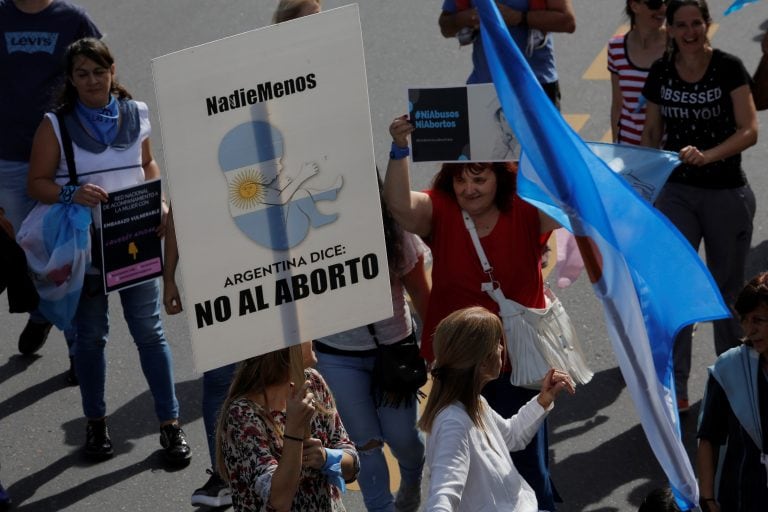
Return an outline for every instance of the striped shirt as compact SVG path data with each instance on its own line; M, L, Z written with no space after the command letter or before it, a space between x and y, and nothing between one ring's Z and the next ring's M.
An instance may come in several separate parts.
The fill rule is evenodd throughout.
M637 145L641 145L641 138L645 121L645 101L641 93L649 72L649 68L639 68L632 63L627 55L626 34L612 37L608 44L607 67L610 72L618 76L622 99L617 142Z

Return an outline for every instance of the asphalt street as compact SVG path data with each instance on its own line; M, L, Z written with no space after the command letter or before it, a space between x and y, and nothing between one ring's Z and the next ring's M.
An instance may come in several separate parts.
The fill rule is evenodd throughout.
M86 463L79 455L85 432L78 389L66 386L64 375L68 363L63 335L54 331L37 357L21 357L16 350L16 340L27 319L24 315L8 315L6 298L1 296L0 309L0 479L13 496L17 509L24 512L125 510L130 511L188 511L191 492L205 482L208 459L201 416L201 381L193 366L185 318L178 316L165 318L166 334L173 349L177 390L182 408L182 422L195 452L192 464L176 471L163 466L152 402L117 300L112 301L107 395L109 422L117 456L101 464ZM551 450L554 480L565 502L558 510L601 512L635 510L647 491L665 484L665 477L650 450L607 339L602 311L585 277L559 294L574 321L595 376L591 383L578 389L576 396L560 399L551 416ZM116 2L111 0L79 0L96 22L116 56L118 77L136 98L147 102L153 114L153 145L156 158L163 168L163 153L150 65L151 58L269 24L276 0L181 0ZM386 166L389 145L388 124L406 109L406 87L463 83L470 70L470 50L442 37L437 24L441 0L360 0L376 160L380 168ZM601 54L609 37L625 22L622 16L624 2L617 0L576 1L577 33L555 36L563 99L561 112L585 140L601 140L609 127L610 86ZM752 72L760 59L759 35L768 27L768 2L760 2L726 18L721 15L731 0L710 1L717 28L712 45L740 56ZM744 154L744 166L759 201L749 265L750 275L767 267L768 209L766 204L768 137ZM695 450L695 423L708 365L715 361L710 325L701 325L696 333L691 384L692 410L682 418L684 442L690 454ZM426 187L435 171L435 165L415 165L414 187ZM349 511L364 511L360 492L351 491L344 500ZM350 3L344 0L323 0L326 9Z

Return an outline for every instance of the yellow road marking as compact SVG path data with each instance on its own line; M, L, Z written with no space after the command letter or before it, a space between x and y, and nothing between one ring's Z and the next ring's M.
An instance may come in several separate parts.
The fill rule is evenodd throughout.
M610 73L607 69L607 43L601 50L581 78L587 80L610 80ZM630 28L628 24L623 24L617 28L613 35L616 35L626 33Z
M563 114L564 118L574 131L579 132L584 126L590 118L590 114Z

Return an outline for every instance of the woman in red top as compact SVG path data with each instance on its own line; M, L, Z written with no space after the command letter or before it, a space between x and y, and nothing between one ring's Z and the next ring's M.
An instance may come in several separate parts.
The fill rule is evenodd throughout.
M429 361L433 360L432 336L438 322L454 311L470 306L480 305L498 313L499 307L481 288L481 283L488 281L463 220L462 209L472 218L484 250L493 269L494 276L506 297L528 307L545 307L541 269L541 252L551 230L559 226L554 221L516 195L513 168L507 163L444 164L435 178L431 191L419 192L410 190L410 181L407 159L408 136L414 130L405 115L395 119L390 127L393 145L385 181L384 197L396 221L406 230L424 237L428 242L433 253L432 289L423 332L422 352ZM546 424L542 427L525 451L512 453L514 464L535 491L541 510L553 510L556 493L549 479ZM505 368L500 377L486 386L482 393L492 408L504 417L511 417L525 403L535 395L535 391L512 386L509 381L509 368Z

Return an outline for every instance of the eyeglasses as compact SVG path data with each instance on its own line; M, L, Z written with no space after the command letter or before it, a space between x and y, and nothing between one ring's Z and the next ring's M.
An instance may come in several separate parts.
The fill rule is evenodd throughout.
M669 2L669 0L640 0L651 10L658 10Z

